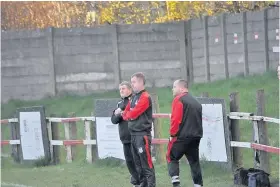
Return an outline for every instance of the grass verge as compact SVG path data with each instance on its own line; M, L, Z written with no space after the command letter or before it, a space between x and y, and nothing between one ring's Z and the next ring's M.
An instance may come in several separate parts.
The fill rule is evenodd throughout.
M125 167L106 166L98 164L87 164L84 162L85 158L85 146L77 146L77 157L73 164L65 164L65 152L64 147L61 147L61 156L62 164L57 166L53 166L38 168L27 168L14 164L8 159L2 160L2 181L7 182L24 184L34 186L103 186L128 186L128 178L127 171ZM208 92L211 97L224 98L227 104L227 113L229 110L229 94L236 91L239 92L240 104L240 111L245 112L256 112L256 91L263 88L265 92L265 115L271 117L279 118L279 81L277 80L275 72L270 72L263 75L257 75L244 78L241 77L228 80L216 81L211 83L197 84L192 85L190 89L193 95L198 96L203 92ZM36 101L24 101L14 100L1 105L2 115L2 119L12 117L17 107L23 107L41 105L45 106L46 110L46 115L55 114L58 116L67 116L68 113L75 112L77 116L89 116L94 109L94 100L101 98L118 98L118 92L114 91L100 94L94 94L87 96L72 96L68 95ZM214 187L223 186L231 186L232 182L231 174L209 165L203 164L205 180L205 185ZM161 88L156 90L159 97L160 112L170 112L170 107L172 100L171 88ZM268 127L269 141L270 145L279 147L279 125L270 123L267 123ZM169 177L168 179L165 165L156 165L157 180L158 186L162 187L169 186ZM241 137L242 141L252 141L252 123L248 121L240 121ZM278 178L279 174L279 156L274 154L270 154L271 172L272 178ZM242 149L244 167L253 167L253 151L250 149ZM188 166L184 166L182 169L184 185L191 184ZM1 132L2 134L2 139L9 139L10 133L8 126L2 126ZM163 137L168 138L168 120L161 120L163 124ZM78 139L83 139L83 125L78 122ZM3 147L2 152L9 154L9 147ZM63 130L61 127L61 139L64 139Z

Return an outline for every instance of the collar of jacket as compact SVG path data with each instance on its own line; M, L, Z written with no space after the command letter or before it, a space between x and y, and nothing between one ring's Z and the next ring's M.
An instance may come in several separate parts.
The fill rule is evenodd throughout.
M142 90L138 92L135 92L135 95L138 95L146 91L145 89Z
M121 99L130 99L132 95L132 93L128 96Z
M188 92L184 92L182 93L181 93L174 97L181 97L188 94Z

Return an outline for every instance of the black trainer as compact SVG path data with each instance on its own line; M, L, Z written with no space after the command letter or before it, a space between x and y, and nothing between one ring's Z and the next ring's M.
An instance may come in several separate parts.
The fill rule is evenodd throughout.
M173 183L173 187L181 187L180 183Z

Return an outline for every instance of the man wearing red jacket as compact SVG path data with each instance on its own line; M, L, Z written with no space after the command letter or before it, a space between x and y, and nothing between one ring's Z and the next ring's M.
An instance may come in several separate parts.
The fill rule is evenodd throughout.
M173 94L175 97L172 103L171 123L170 128L170 139L167 152L168 171L172 181L173 187L180 187L179 168L179 161L184 155L187 157L191 170L192 177L195 187L199 187L203 186L203 183L199 158L199 148L200 140L203 134L202 123L202 105L192 96L188 92L188 86L187 81L183 80L176 80L173 85Z
M140 175L140 179L145 178L147 183L147 187L155 187L156 185L155 173L151 155L151 133L153 117L152 116L152 103L151 98L148 93L145 89L145 76L141 73L135 73L131 78L131 84L134 92L135 92L130 101L127 105L122 115L123 119L128 121L128 128L130 132L131 136L131 143L133 156L137 171Z

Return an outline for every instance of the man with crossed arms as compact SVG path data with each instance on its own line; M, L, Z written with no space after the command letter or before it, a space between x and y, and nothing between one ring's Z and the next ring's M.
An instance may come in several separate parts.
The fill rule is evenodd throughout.
M132 75L131 79L131 83L134 93L130 101L127 105L122 115L123 119L128 121L128 128L131 134L131 140L132 150L134 161L136 165L137 170L140 175L141 184L146 181L147 185L143 185L143 187L156 187L156 182L154 166L152 161L151 152L151 133L153 117L152 114L152 102L151 98L149 94L145 89L145 77L143 73L139 72Z

